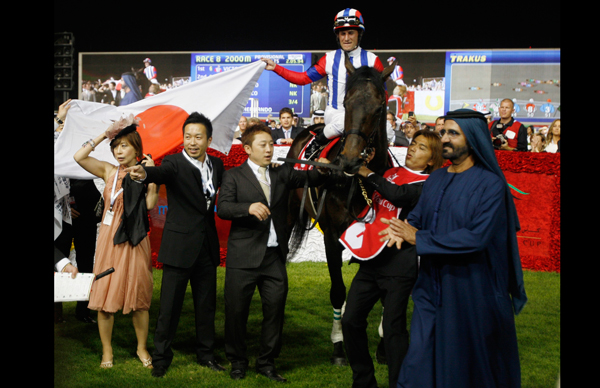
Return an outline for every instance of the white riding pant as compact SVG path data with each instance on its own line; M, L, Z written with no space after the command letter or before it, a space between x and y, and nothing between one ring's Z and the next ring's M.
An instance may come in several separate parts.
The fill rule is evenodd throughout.
M344 127L345 109L336 109L330 106L327 106L325 112L325 127L323 131L324 135L329 139L341 136L344 131Z

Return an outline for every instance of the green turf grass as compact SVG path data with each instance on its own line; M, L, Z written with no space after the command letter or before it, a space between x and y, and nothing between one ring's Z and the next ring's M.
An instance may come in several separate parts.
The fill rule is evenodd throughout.
M173 347L175 356L172 364L164 378L151 377L150 370L143 368L136 355L136 339L130 316L116 313L113 337L114 368L108 370L100 369L101 347L97 325L81 323L74 318L76 302L64 303L64 315L67 322L54 325L54 387L98 387L159 387L163 388L192 386L205 387L260 387L277 384L256 373L252 368L258 351L258 340L262 315L258 291L254 295L248 323L248 352L251 367L243 381L232 381L229 376L230 365L225 358L223 333L224 313L223 292L225 268L218 268L216 328L216 356L227 371L218 373L197 365L193 345L195 335L191 293L189 288ZM278 370L292 387L351 387L352 373L350 368L333 366L329 363L332 347L330 339L332 309L329 300L329 282L328 271L325 263L304 262L288 264L289 290L286 308L282 354L276 361ZM525 271L524 276L529 302L516 320L524 388L554 388L558 377L560 360L560 274ZM153 352L153 337L158 310L162 270L154 270L154 292L150 315L149 351ZM378 303L369 316L369 335L371 352L374 356L379 337L377 332L382 306ZM376 377L381 388L387 387L387 366L375 363ZM343 265L343 275L348 289L359 265ZM412 312L412 300L409 304L409 323Z

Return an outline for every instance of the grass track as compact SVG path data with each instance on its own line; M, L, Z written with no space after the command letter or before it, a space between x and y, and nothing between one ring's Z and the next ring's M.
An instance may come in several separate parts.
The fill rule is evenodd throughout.
M74 318L76 302L64 303L66 323L54 325L54 386L74 388L115 387L159 387L163 388L192 386L211 387L263 387L273 383L250 369L245 380L233 382L228 375L230 366L224 356L223 324L224 320L223 293L225 269L220 267L218 271L216 327L217 333L216 356L227 369L225 373L216 373L197 365L193 345L195 335L190 286L173 347L175 355L172 365L163 379L152 378L149 370L142 367L135 354L136 340L130 316L116 313L113 338L114 367L109 370L100 369L101 345L96 325L85 325ZM331 342L329 338L333 313L329 301L329 279L326 263L304 262L288 264L289 287L282 354L276 362L279 372L289 380L287 385L295 387L351 387L352 373L350 367L337 367L330 365ZM523 388L554 388L559 374L560 356L560 274L525 271L524 276L529 302L516 320L521 362ZM248 323L248 352L252 369L258 348L257 342L262 317L259 295L255 292ZM162 270L154 270L154 292L150 315L149 351L153 351L153 335L158 310ZM370 351L374 355L378 340L377 328L382 306L378 303L369 316ZM381 388L387 388L387 366L375 363L376 377ZM359 265L343 265L343 274L347 289ZM409 322L412 312L412 300L409 304Z

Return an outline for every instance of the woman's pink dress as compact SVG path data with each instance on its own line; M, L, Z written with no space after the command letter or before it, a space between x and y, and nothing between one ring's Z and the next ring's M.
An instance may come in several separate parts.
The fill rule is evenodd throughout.
M114 216L111 225L106 225L101 221L97 242L94 269L95 275L113 267L115 272L94 282L92 286L88 308L94 310L112 313L122 310L123 315L133 311L140 311L149 310L152 298L153 282L150 241L147 235L135 248L130 242L113 245L113 238L121 222L121 217L123 213L123 192L117 197L113 206ZM103 195L105 205L103 219L110 205L110 200L114 178L118 174L113 174L106 184ZM119 166L118 177L115 192L119 191L126 173L123 168Z

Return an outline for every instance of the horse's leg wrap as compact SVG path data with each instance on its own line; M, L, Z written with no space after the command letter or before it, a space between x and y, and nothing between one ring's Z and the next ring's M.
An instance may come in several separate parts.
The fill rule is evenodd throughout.
M382 339L384 337L383 328L383 317L384 309L382 306L382 310L380 324L378 329L379 335Z
M341 319L343 315L345 308L345 301L341 309L333 308L333 323L331 335L331 339L332 343L340 342L343 341L343 337Z

